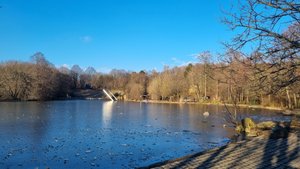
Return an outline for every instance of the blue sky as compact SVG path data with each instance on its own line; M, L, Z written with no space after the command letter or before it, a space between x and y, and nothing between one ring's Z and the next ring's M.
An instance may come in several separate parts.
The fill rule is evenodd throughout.
M231 0L216 0L210 1L194 0L86 0L0 0L0 45L0 61L14 60L29 61L30 56L39 51L43 53L50 62L57 66L78 64L83 68L93 66L96 70L106 72L114 68L134 71L155 69L162 70L164 65L179 66L185 63L198 61L193 56L198 53L207 50L216 53L224 51L221 42L228 40L232 37L232 33L225 25L220 22L223 15L220 9L226 9L230 6Z

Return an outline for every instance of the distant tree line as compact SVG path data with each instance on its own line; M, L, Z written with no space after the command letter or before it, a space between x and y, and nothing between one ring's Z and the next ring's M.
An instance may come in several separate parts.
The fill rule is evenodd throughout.
M149 72L142 71L138 72L127 72L123 70L114 70L107 74L96 74L91 77L91 86L96 89L106 88L111 90L121 98L135 100L149 99L166 101L187 102L203 102L226 103L233 103L253 105L273 106L295 108L300 106L300 87L299 82L291 84L288 89L286 87L282 88L275 93L271 92L274 85L278 85L275 82L271 83L267 82L263 83L259 79L255 69L244 65L246 58L240 53L232 51L228 51L226 61L215 63L210 61L211 56L209 52L204 52L199 55L200 62L196 64L191 64L184 66L171 68L165 67L162 72L153 71ZM207 57L203 61L203 56Z
M166 66L162 72L151 71L153 72L142 71L138 72L130 72L123 70L114 69L108 74L97 73L95 69L90 67L83 71L78 65L74 65L71 69L65 67L55 68L50 62L46 60L42 53L38 53L33 56L31 62L24 62L10 61L0 64L0 95L2 100L48 100L71 97L73 92L78 89L94 89L96 90L109 89L121 99L130 100L141 100L148 99L165 101L188 102L204 102L227 103L250 104L269 106L294 107L299 107L300 89L299 81L281 89L275 93L270 92L276 84L274 80L270 79L266 83L261 83L256 73L256 69L249 67L244 64L247 58L240 53L230 50L226 54L226 60L219 62L212 62L210 52L204 52L198 55L199 63L185 66L170 68ZM261 68L268 65L261 64Z

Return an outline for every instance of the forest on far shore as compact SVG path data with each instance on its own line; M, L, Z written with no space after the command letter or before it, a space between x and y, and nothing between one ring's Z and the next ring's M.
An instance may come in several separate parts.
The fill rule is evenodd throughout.
M73 66L70 70L64 67L57 68L47 60L41 52L34 54L30 62L10 61L0 63L0 100L48 100L69 98L78 89L92 89L97 90L108 89L124 100L141 100L146 99L182 102L201 102L258 105L279 107L292 109L300 107L300 3L296 0L269 1L253 0L246 0L239 3L234 9L240 12L227 12L223 21L237 34L231 41L223 44L227 49L225 53L220 55L220 59L217 62L209 51L204 51L197 56L199 62L194 64L171 68L166 66L162 72L148 71L132 72L114 69L108 74L97 73L94 68L90 67L84 71L77 65ZM242 52L250 49L250 52Z
M165 67L162 72L150 71L131 72L123 70L114 69L109 74L98 73L94 68L90 67L83 71L78 65L74 65L71 69L64 67L57 68L52 64L46 60L42 53L36 53L32 58L32 62L26 62L10 61L0 64L0 96L1 100L50 100L70 98L76 89L91 89L98 90L107 89L112 91L119 99L130 100L142 100L146 99L179 102L232 103L294 108L299 107L300 89L299 82L293 84L283 88L276 83L276 79L269 78L262 82L258 79L258 75L253 68L246 66L241 60L241 54L230 50L227 54L228 60L222 62L214 63L210 61L211 55L208 51L199 54L199 63L173 68ZM268 65L261 65L262 68Z

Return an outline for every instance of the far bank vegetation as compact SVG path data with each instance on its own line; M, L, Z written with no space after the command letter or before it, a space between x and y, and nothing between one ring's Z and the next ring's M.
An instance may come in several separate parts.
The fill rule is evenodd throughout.
M161 101L184 102L228 103L232 103L294 108L299 107L300 89L299 81L290 85L280 89L274 93L267 89L272 89L276 87L272 79L268 79L264 83L257 79L255 70L250 67L245 66L240 60L242 57L240 53L229 51L227 54L229 60L221 62L213 62L209 59L213 56L208 52L204 52L199 55L199 63L191 64L185 66L170 68L166 66L162 72L153 71L149 72L144 71L136 72L131 72L123 70L113 70L107 74L98 73L91 67L84 71L77 65L73 66L71 70L65 67L55 68L50 62L46 60L42 53L38 53L33 56L31 62L26 62L10 61L0 64L0 92L1 100L50 100L62 98L63 99L71 97L74 91L80 89L92 89L97 90L108 89L114 92L120 99L131 100L143 100L148 99ZM267 65L261 65L262 67Z

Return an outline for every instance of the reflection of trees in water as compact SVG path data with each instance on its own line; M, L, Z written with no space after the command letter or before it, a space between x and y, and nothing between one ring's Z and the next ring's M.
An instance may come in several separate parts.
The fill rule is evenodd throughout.
M71 105L69 102L69 104L65 104L64 109L63 107L63 112L69 115L70 117L69 119L70 125L69 129L71 134L75 135L78 131L78 124L80 124L78 120L83 120L80 118L78 118L78 113L79 105L77 101L73 103L75 104L74 106L72 101Z
M21 120L23 117L25 113L23 110L23 107L24 103L20 102L16 103L12 102L7 103L3 102L4 103L0 103L0 108L1 106L0 113L0 118L1 124L0 122L1 127L0 130L2 131L1 134L5 134L5 136L0 138L8 139L10 137L5 137L8 135L17 136L15 135L25 134L22 132L19 131L23 129L27 126L22 127L18 127L18 125L17 125Z
M28 102L28 109L30 114L29 119L30 117L30 123L32 131L31 132L29 136L30 138L31 136L33 145L38 145L42 143L45 135L48 129L51 120L49 116L50 115L52 110L51 110L53 103L54 102ZM18 127L22 127L22 124L21 126Z
M1 111L0 109L1 126L1 130L3 130L1 133L1 138L5 138L7 141L18 140L24 143L29 143L33 145L37 145L41 143L45 134L47 131L50 122L49 117L51 106L51 102L12 102L10 103L0 103Z
M48 118L50 103L44 102L46 103L40 102L13 102L11 103L1 103L1 112L0 112L2 124L4 124L2 129L7 131L4 132L10 137L10 135L25 138L33 138L32 143L39 143L42 137L45 133L47 129L49 121L49 116Z

